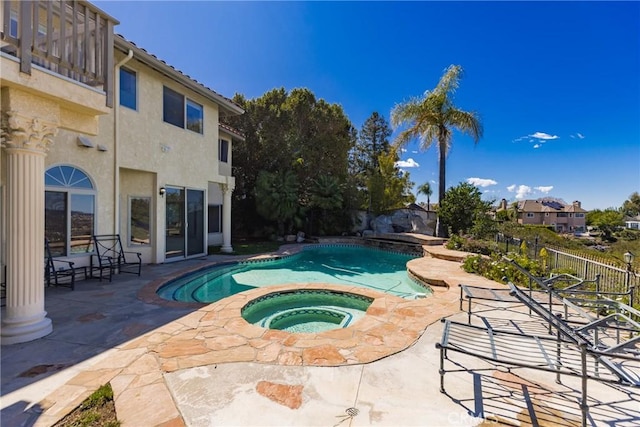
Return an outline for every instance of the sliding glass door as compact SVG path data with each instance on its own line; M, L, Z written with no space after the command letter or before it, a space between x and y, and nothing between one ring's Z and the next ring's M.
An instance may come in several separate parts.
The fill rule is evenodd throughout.
M166 195L166 255L166 259L181 258L205 254L205 242L204 223L205 219L204 204L205 200L204 191L173 187L166 187Z
M193 190L189 189L187 192L187 222L188 226L187 239L187 256L199 255L205 253L205 247L204 240L205 236L204 227L204 191L198 190Z

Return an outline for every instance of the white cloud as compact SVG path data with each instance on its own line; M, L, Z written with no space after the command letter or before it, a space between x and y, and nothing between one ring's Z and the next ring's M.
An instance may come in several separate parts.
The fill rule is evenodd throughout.
M536 132L533 134L528 136L535 138L545 140L550 140L556 139L560 138L556 135L552 135L542 132Z
M399 150L403 153L406 153L407 151L407 149L406 148L402 148Z
M543 145L539 144L536 144L532 147L535 149L539 148Z
M495 180L490 179L486 179L474 177L473 177L466 179L466 182L473 185L477 187L485 187L498 184Z
M512 185L507 187L508 192L514 192L516 193L515 198L518 199L522 199L526 197L528 195L532 193L532 188L528 186L524 185L518 185L520 186Z
M534 187L534 189L543 193L548 193L555 187L551 186L537 186L539 187Z
M413 150L412 152L413 154L417 154L420 153L416 150Z
M414 159L410 158L408 158L410 159L397 161L395 164L396 167L403 168L409 168L418 167L420 166Z
M577 133L577 137L580 139L584 139L585 138L581 133Z

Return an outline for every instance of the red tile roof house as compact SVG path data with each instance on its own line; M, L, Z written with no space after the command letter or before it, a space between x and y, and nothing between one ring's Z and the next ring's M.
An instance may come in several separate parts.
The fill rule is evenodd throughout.
M582 208L580 201L575 201L569 205L559 199L545 198L534 200L526 200L518 201L518 223L525 225L545 225L552 226L556 232L562 233L573 232L582 232L586 230L586 214L588 211ZM499 210L508 209L506 200L503 199Z

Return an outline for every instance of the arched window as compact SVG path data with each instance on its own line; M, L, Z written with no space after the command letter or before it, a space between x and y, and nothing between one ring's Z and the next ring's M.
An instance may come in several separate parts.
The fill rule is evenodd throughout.
M45 235L49 240L53 256L66 256L76 254L88 253L93 251L92 238L95 228L95 189L92 181L86 173L72 166L60 165L49 168L45 173Z

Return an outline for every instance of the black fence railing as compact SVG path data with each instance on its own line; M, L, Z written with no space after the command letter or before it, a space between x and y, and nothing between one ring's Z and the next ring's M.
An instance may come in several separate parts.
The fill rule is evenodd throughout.
M542 244L537 238L530 240L516 238L499 233L495 238L499 250L505 255L514 254L525 255L530 259L541 260L541 249L545 249L546 255L545 259L546 273L550 275L553 270L562 270L585 280L593 280L599 276L599 291L609 293L629 294L633 296L632 306L640 305L640 276L631 265L623 266L610 264L603 260L599 260Z

